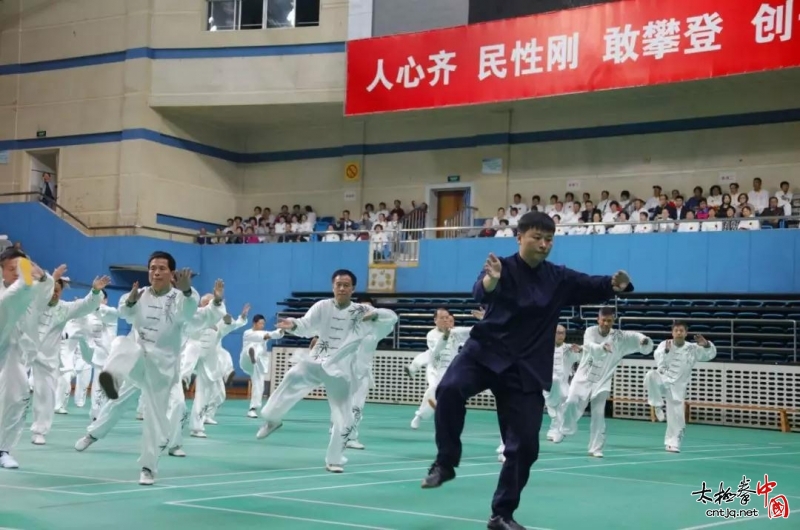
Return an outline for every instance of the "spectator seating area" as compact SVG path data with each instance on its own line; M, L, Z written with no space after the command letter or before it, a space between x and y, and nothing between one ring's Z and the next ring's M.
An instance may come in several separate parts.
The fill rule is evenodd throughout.
M674 319L686 320L690 326L690 340L696 334L701 334L718 345L717 361L779 364L794 363L797 359L797 328L800 321L800 301L788 297L733 295L675 295L661 296L650 292L608 301L617 307L619 329L640 331L648 335L657 343L670 337L671 323ZM426 334L433 326L433 313L437 307L447 307L454 315L457 326L470 326L476 323L470 312L478 307L469 294L463 293L371 295L377 306L394 310L400 318L395 333L380 343L380 349L389 350L424 351L426 347ZM599 306L583 306L566 309L562 312L561 321L568 331L567 341L581 343L583 331L595 323ZM330 293L294 293L291 297L281 303L280 317L300 317L317 300L329 297ZM286 336L278 345L285 346L306 347L309 340Z

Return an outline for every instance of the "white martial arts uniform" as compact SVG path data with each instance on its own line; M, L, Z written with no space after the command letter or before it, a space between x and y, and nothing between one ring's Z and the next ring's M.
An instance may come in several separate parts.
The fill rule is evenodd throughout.
M72 378L75 377L74 404L81 409L85 404L88 389L92 379L92 364L83 359L77 338L84 332L76 321L69 321L65 327L60 344L60 370L56 390L55 414L67 414L67 407L72 387Z
M210 410L219 398L218 383L222 382L227 373L223 375L221 360L219 352L222 339L230 333L246 325L248 320L241 316L227 325L222 319L215 326L205 328L190 338L189 342L194 344L188 347L196 352L196 361L188 360L193 366L187 367L184 376L192 371L196 373L194 399L190 419L190 429L193 437L205 437L205 420Z
M659 421L664 421L664 401L666 401L666 417L667 425L664 443L669 452L679 452L685 429L685 416L684 403L687 387L692 374L692 369L697 362L707 362L716 357L716 346L709 341L709 347L703 347L687 341L679 348L673 340L671 350L666 351L667 340L659 345L654 354L657 368L648 372L645 378L645 386L648 392L648 403L655 408Z
M44 310L53 294L54 280L51 276L46 274L41 281L34 281L32 286L28 287L19 280L7 287L4 283L0 282L0 341L0 467L9 468L17 468L18 464L9 454L19 441L23 431L26 413L31 400L26 364L35 356L38 345L38 319L40 312Z
M545 402L550 420L550 426L547 433L547 439L559 443L562 438L561 432L564 410L569 392L569 379L573 365L581 359L581 351L573 351L573 344L563 343L559 346L556 346L554 352L554 362L551 391L544 391Z
M94 371L91 386L91 399L90 416L93 422L99 415L100 410L107 401L107 397L101 387L98 378L108 360L112 342L117 336L119 313L117 308L101 305L98 309L85 317L77 320L82 332L75 335L81 351L81 358L90 362Z
M284 336L282 330L270 331L248 329L243 334L243 344L239 359L240 366L245 373L251 377L251 392L248 416L254 418L258 417L255 411L262 407L265 382L270 376L270 353L266 347L266 341L280 338ZM255 362L249 356L252 349Z
M392 332L397 321L397 316L392 311L390 316L387 312L383 318L373 322L373 332L363 339L356 355L352 360L351 393L353 397L353 408L354 421L351 439L346 443L349 448L361 449L365 447L360 443L358 429L363 417L363 411L369 390L374 385L374 381L372 369L374 356L380 341Z
M427 342L428 350L424 353L417 356L411 366L427 360L426 374L428 385L419 408L416 412L411 427L415 429L419 427L420 420L430 418L435 411L429 402L435 402L436 389L445 372L463 344L468 338L472 327L454 327L449 330L449 337L445 340L444 333L436 327L427 333Z
M354 420L352 409L351 385L353 356L357 354L363 340L380 340L384 338L375 330L389 319L397 319L396 315L390 310L374 308L368 305L353 303L338 308L334 299L327 299L315 303L302 318L290 320L296 325L291 333L297 336L307 338L318 336L317 342L308 355L301 358L286 374L261 411L261 416L266 421L257 434L257 438L264 438L282 425L282 419L289 410L318 386L324 385L332 414L333 427L326 457L326 466L329 471L341 472L346 460L343 454L347 442L351 437ZM363 321L364 316L372 312L377 313L378 323Z
M139 461L143 470L140 484L152 484L155 476L160 455L166 449L175 447L174 432L176 409L176 388L181 389L179 402L183 402L183 394L180 384L180 356L185 325L194 320L198 311L199 295L193 288L188 296L174 287L160 297L150 287L140 289L140 299L132 306L127 305L128 293L119 300L119 316L131 324L133 332L128 336L121 336L114 339L104 371L112 375L117 384L123 382L118 400L109 401L101 410L101 415L113 402L122 400L125 390L134 396L136 391L125 389L125 382L141 390L146 411L144 419L141 456ZM224 315L224 309L211 303L199 311L212 313L216 320Z
M231 354L220 345L217 350L218 356L218 360L221 377L215 380L211 390L210 399L205 417L204 423L215 425L217 424L215 417L216 413L225 401L227 396L227 383L229 378L234 372L234 367Z
M37 353L30 363L34 383L33 402L33 422L31 429L34 444L41 445L45 443L44 437L50 431L55 411L55 401L57 381L59 370L62 337L66 326L69 321L87 316L100 306L103 296L101 291L92 291L82 299L69 302L57 300L55 304L50 304L40 313L38 323L39 341Z
M599 326L591 326L585 331L583 348L584 354L570 386L567 400L564 410L562 434L571 435L577 432L577 422L583 414L588 403L591 402L591 415L589 445L589 455L602 457L605 440L605 403L610 393L612 376L619 362L627 355L635 353L650 354L653 350L653 341L641 333L613 329L604 337L600 334ZM604 344L611 344L612 352L606 352ZM648 339L645 345L640 344L643 339Z

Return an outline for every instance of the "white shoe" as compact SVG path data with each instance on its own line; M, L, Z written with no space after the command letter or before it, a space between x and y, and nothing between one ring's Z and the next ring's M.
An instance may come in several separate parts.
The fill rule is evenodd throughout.
M503 444L501 444L497 447L496 452L497 454L501 454L503 453L505 449L505 445Z
M139 484L145 486L149 486L154 484L154 478L153 473L149 469L143 468L140 474Z
M137 413L136 416L136 420L141 421L143 421L144 417L143 413Z
M177 446L173 448L168 451L169 456L178 457L185 457L187 456L185 452L181 447L182 446Z
M676 453L680 453L679 447L668 445L667 444L665 448L667 452Z
M419 415L415 415L410 425L412 429L417 430L420 426L421 421L421 417Z
M44 435L38 434L33 434L32 437L32 443L35 445L45 445L46 441Z
M8 453L4 452L0 457L0 468L11 469L18 469L19 465L17 461Z
M207 419L204 419L204 424L209 425L218 425L218 422L213 419L209 418L205 418Z
M564 435L559 432L556 433L551 436L553 437L548 437L549 440L557 444L562 442L564 438Z
M256 413L255 409L250 409L247 414L247 417L252 418L258 418L258 414Z
M68 412L65 407L61 407L53 411L56 413L54 414L64 415L68 414Z
M203 431L191 431L190 435L193 437L200 438L207 438L207 436L205 432Z
M656 418L658 422L664 422L665 420L665 413L663 408L661 407L654 407Z
M589 452L589 456L596 458L603 458L604 456L603 452L600 450L596 451L593 451Z
M282 422L277 425L267 422L257 431L257 439L261 439L265 438L277 430L282 426Z
M76 442L75 446L74 446L76 450L80 452L85 450L91 445L98 440L92 437L92 436L87 434Z
M344 469L343 466L337 465L327 464L325 469L329 472L334 473L343 473Z
M504 454L500 453L501 454L498 454L497 458L499 462L504 463L506 460L506 456L505 458Z
M354 449L355 450L362 450L366 447L357 440L350 440L346 442L346 448Z

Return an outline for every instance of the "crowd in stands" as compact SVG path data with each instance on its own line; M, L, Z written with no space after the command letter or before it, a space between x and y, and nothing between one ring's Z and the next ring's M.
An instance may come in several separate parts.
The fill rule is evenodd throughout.
M618 200L612 199L608 191L602 191L600 201L595 205L589 193L583 193L582 201L576 201L573 193L566 193L563 201L556 195L551 196L547 205L542 205L539 195L534 195L530 205L523 202L520 194L516 194L509 208L499 208L495 217L486 220L477 237L513 237L520 217L530 210L542 211L550 215L556 223L556 235L624 234L632 233L755 230L789 226L782 218L791 216L793 195L789 183L784 181L772 197L762 186L761 178L754 178L752 191L740 193L738 183L729 184L729 193L723 193L720 185L712 185L707 196L701 186L695 187L690 198L686 200L679 190L672 190L668 197L659 185L653 185L653 195L647 199L631 198L629 191L622 191Z

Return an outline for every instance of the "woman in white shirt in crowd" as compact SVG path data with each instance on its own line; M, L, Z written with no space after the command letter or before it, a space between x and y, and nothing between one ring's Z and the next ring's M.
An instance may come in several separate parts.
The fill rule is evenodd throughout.
M675 228L675 223L670 217L669 211L665 208L658 217L658 221L657 228L658 232L662 233L667 232L673 232Z
M388 240L387 234L383 230L383 226L376 223L370 235L371 247L374 259L377 261L385 260L389 255Z
M496 215L492 220L492 228L496 228L500 227L501 223L501 221L506 219L505 209L501 207L500 209L499 207Z
M633 232L633 227L631 224L627 224L629 221L627 213L619 209L616 213L616 223L609 229L608 234L629 234ZM626 224L620 224L625 222Z
M329 224L325 234L322 239L322 241L327 242L337 242L341 241L341 236L335 232L335 225Z
M294 241L298 241L300 232L300 224L299 219L297 215L291 214L290 221L287 233L292 234L289 236L289 240Z
M690 210L686 212L686 219L682 222L678 224L677 232L700 232L701 230L700 223L695 220L694 212Z
M715 185L710 188L709 196L707 198L707 205L711 208L719 208L722 204L722 200L723 198L720 185Z
M274 234L278 237L278 241L282 242L286 241L287 225L283 216L279 216L276 220L274 227Z
M736 215L742 217L744 216L742 212L744 208L748 208L752 212L754 209L753 205L748 202L749 200L747 193L740 193L738 196L738 202L736 206Z
M759 220L754 217L753 210L749 206L745 206L742 208L741 215L742 219L739 223L738 230L760 230L761 226Z
M653 224L648 222L649 221L649 217L648 213L644 211L639 211L639 223L634 228L634 233L650 233L654 232L654 228Z
M716 211L711 207L708 212L708 216L707 220L701 223L701 231L705 232L722 231L722 222L717 219L716 215Z
M789 192L790 186L788 182L785 181L780 183L780 190L775 193L775 196L778 200L778 207L782 207L784 210L784 216L791 216L792 212L792 206L793 194L790 190Z
M592 216L591 224L585 226L585 235L601 235L606 233L606 227L602 223L602 216L599 211L595 211Z
M568 235L568 228L562 224L562 220L560 214L553 214L552 218L556 226L555 235Z
M371 217L369 212L365 211L362 216L361 220L359 222L359 228L363 230L368 230L366 231L372 230L374 223Z
M304 214L301 216L300 221L298 228L299 240L302 241L310 241L314 230L314 226L309 220L308 216Z
M315 226L317 220L317 216L313 209L310 205L306 205L305 208L305 215L309 223L311 223L311 226Z
M495 233L495 237L513 237L514 235L513 229L509 228L509 221L505 219L501 219L499 225L499 227Z
M269 227L267 223L267 218L261 217L258 225L255 232L259 239L260 243L265 243L269 234Z

